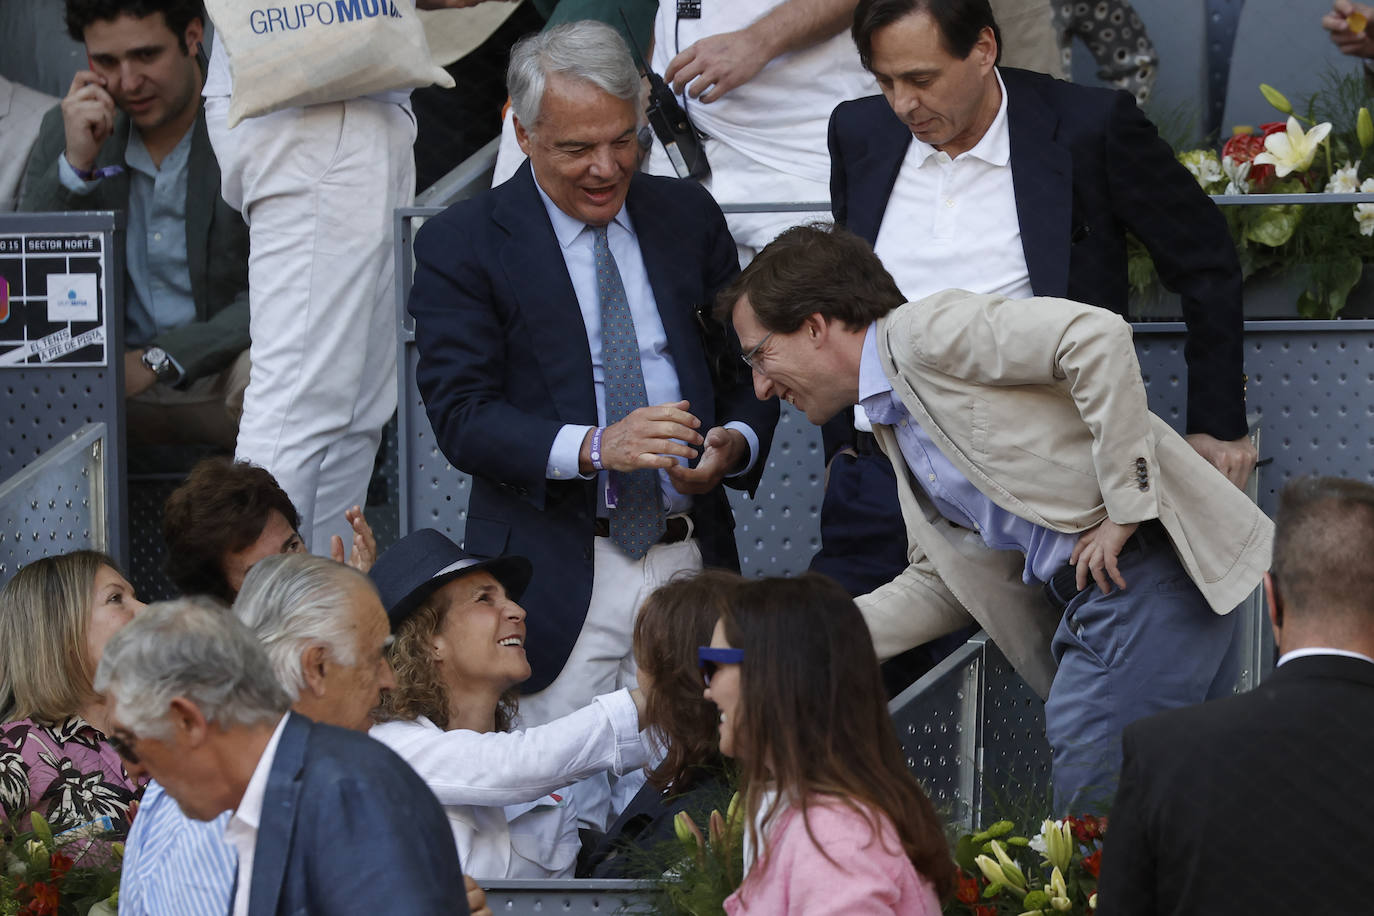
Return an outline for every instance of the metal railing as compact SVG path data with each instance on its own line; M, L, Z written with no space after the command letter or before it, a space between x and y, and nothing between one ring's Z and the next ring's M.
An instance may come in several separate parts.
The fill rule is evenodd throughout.
M0 485L0 587L22 566L38 558L84 548L108 551L109 510L105 463L109 454L108 429L104 423L89 423L56 445Z

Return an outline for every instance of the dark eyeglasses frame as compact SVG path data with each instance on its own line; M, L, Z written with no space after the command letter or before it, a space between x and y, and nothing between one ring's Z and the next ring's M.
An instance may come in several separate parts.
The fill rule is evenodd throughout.
M131 743L136 740L131 733L125 732L128 738L121 737L119 729L106 736L106 740L122 759L131 764L140 764L140 760Z
M759 352L768 342L776 332L769 332L758 344L747 353L741 354L741 358L745 365L753 372L761 372L762 370L754 364L755 359L757 359Z
M698 664L703 676L704 683L708 686L720 665L725 664L741 664L744 658L744 650L737 648L720 648L701 645L698 649Z

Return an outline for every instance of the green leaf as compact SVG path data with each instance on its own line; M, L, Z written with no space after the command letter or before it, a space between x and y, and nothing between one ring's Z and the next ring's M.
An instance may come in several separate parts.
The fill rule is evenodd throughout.
M1277 205L1259 208L1260 212L1247 228L1245 237L1250 241L1276 248L1289 241L1301 220L1301 207L1297 205Z
M1022 902L1023 906L1028 910L1041 909L1049 904L1049 897L1041 889L1028 892Z
M1303 317L1327 319L1335 318L1345 306L1350 292L1359 281L1363 271L1363 262L1356 256L1318 259L1307 266L1307 287L1299 297L1298 310Z
M980 850L974 841L974 837L965 834L959 839L955 850L954 859L961 868L972 873L977 873L978 869L974 861Z

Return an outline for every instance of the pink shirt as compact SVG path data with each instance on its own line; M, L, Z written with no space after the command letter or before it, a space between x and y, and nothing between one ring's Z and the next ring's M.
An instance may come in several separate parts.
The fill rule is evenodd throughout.
M876 838L864 817L841 803L828 803L809 807L807 817L813 834L825 847L829 859L813 843L799 809L793 808L782 813L766 839L767 859L750 871L740 890L725 900L724 909L729 916L748 913L770 916L806 916L890 914L901 916L940 916L940 903L930 883L918 873L903 851L892 824L885 815L880 815L881 836Z

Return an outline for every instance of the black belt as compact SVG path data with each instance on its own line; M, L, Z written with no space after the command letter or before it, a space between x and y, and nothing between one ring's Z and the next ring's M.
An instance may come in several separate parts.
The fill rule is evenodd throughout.
M665 521L665 532L657 543L662 544L678 543L686 540L690 537L692 527L686 516L670 516ZM594 527L594 536L599 537L609 537L611 533L609 518L596 517Z
M1051 606L1062 612L1081 591L1077 587L1077 567L1066 563L1043 587L1044 594ZM1133 534L1122 547L1118 557L1124 557L1137 552L1143 552L1162 545L1171 547L1166 530L1158 520L1153 519L1140 523ZM1090 573L1085 590L1098 587Z

